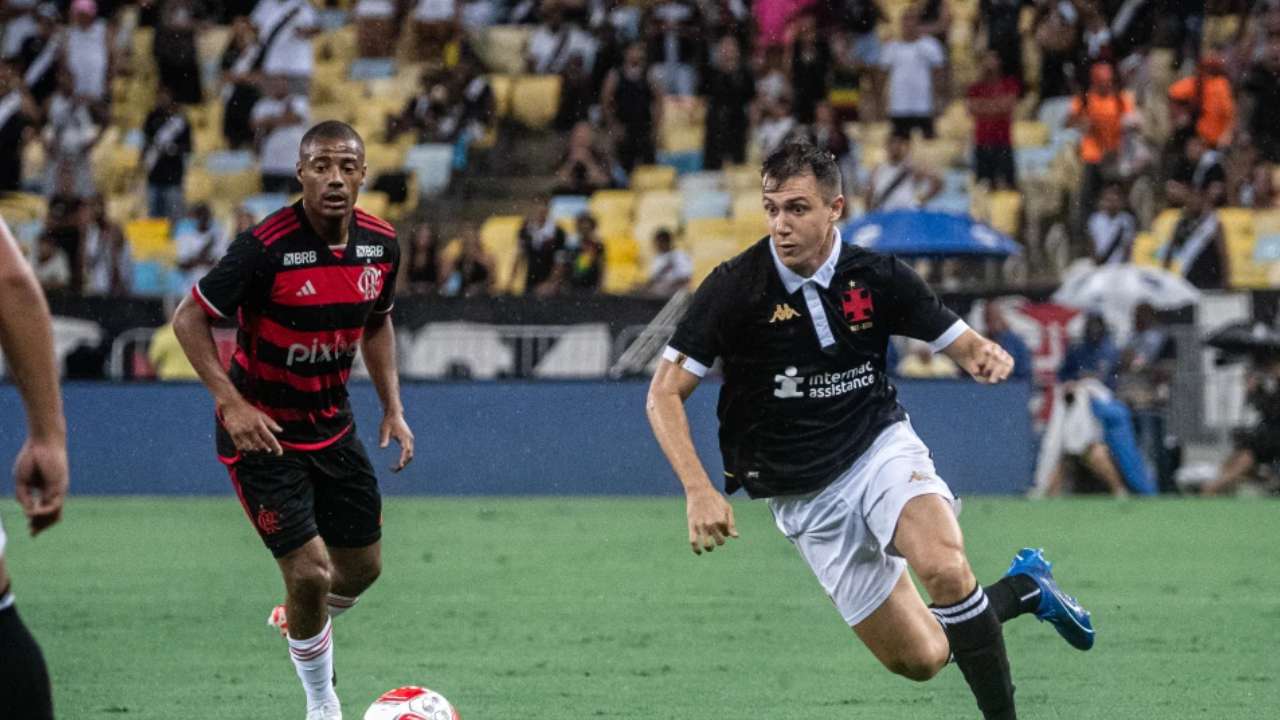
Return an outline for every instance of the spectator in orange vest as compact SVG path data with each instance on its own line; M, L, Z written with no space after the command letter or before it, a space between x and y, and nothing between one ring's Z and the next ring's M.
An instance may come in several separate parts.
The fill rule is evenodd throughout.
M1196 74L1179 80L1170 86L1168 93L1170 100L1175 105L1170 109L1188 114L1188 124L1194 123L1197 134L1212 147L1221 148L1229 144L1235 121L1235 107L1230 80L1226 76L1224 59L1220 54L1210 53L1202 59Z
M1106 63L1097 63L1090 68L1090 85L1086 93L1073 99L1071 109L1071 123L1081 131L1080 155L1084 165L1084 175L1077 217L1077 228L1083 229L1084 220L1093 211L1095 201L1107 173L1118 174L1118 157L1123 137L1124 123L1135 111L1134 101L1129 92L1117 89L1113 67Z

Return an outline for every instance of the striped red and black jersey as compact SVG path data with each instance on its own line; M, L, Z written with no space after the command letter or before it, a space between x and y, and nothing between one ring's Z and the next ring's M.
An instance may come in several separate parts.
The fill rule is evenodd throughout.
M347 245L342 250L331 250L307 221L300 202L277 211L255 227L237 236L220 262L193 287L193 296L209 315L219 318L235 318L238 324L237 345L229 367L229 376L242 395L283 427L278 440L286 449L319 450L350 432L354 423L345 385L366 326L392 310L400 251L393 226L357 208L350 226ZM236 455L234 444L219 422L218 451L224 458Z

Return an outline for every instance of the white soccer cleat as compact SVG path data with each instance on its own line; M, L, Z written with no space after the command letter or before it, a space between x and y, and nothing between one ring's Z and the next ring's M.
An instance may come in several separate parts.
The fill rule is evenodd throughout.
M285 606L281 604L274 607L269 616L267 621L267 625L278 630L282 637L288 638L288 626Z
M318 706L308 710L305 720L342 720L342 713L340 705L336 699L322 703Z

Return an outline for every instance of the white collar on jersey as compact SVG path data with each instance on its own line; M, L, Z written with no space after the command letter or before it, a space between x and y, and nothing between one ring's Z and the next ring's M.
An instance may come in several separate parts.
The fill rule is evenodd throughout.
M812 281L824 289L828 288L832 280L839 257L842 243L841 235L838 228L833 227L834 240L832 249L828 257L811 278L803 277L785 266L780 259L771 237L769 241L769 246L775 267L788 293L794 293L798 290L807 282Z

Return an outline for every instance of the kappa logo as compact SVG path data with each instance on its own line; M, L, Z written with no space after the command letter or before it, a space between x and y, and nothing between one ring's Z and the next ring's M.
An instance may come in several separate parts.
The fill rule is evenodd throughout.
M790 320L796 318L801 317L800 313L786 303L777 304L770 320L770 324Z
M317 263L317 255L315 251L300 251L298 252L291 252L283 254L282 264L286 267Z
M915 482L923 482L931 479L931 475L927 472L918 470L912 472L908 482L914 483Z
M300 289L295 294L296 297L307 297L316 295L317 292L309 278Z
M365 267L357 281L357 287L361 292L366 300L375 300L379 295L381 288L382 271L374 267Z

